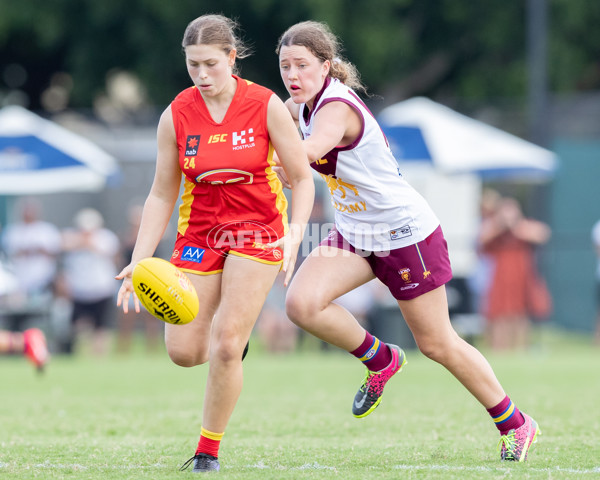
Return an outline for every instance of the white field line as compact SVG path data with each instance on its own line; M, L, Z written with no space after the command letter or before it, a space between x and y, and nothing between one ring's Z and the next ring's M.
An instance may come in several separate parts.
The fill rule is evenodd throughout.
M426 465L422 466L410 465L397 465L391 468L400 470L411 471L446 471L487 472L510 473L511 469L509 468L495 467L466 467L458 466L436 465ZM558 473L591 474L596 474L600 473L600 466L589 469L579 469L558 467L546 468L526 468L527 472Z
M151 465L100 465L88 466L80 464L54 464L47 462L33 465L33 467L25 467L24 470L34 469L45 470L60 470L65 469L78 471L95 470L113 470L117 471L122 470L150 470L156 468L161 468L167 466L159 463ZM9 467L9 464L0 462L0 469Z
M112 470L116 471L139 470L150 470L156 468L164 468L166 465L160 463L142 466L138 465L100 465L88 466L80 464L54 464L46 462L34 465L32 469L49 470L53 470L66 469L78 471L95 470ZM408 471L425 471L473 472L510 473L510 468L479 466L481 467L471 467L440 465L403 465L402 464L391 467L392 469ZM586 475L600 474L600 466L589 469L565 468L559 466L548 468L526 468L526 471L532 472L549 473L562 473ZM252 465L248 465L249 468L262 469L268 470L273 469L285 471L286 470L326 470L337 471L337 467L322 465L316 462L296 467L290 467L286 469L284 466L273 467L265 465L262 461ZM0 462L0 469L9 467L9 464Z

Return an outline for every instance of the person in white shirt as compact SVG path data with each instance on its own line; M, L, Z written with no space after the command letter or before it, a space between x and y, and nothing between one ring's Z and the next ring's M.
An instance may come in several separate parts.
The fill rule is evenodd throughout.
M361 418L371 413L379 403L386 383L405 363L405 353L396 345L385 344L365 330L347 310L334 302L337 298L377 277L387 286L396 300L421 352L450 371L488 411L501 435L499 446L501 460L523 461L539 433L537 423L529 416L520 412L506 394L484 356L455 332L450 322L445 286L452 276L446 243L438 220L426 201L403 178L385 137L376 120L357 93L365 90L353 65L339 56L340 42L324 23L309 21L293 25L280 36L277 49L281 77L290 96L286 105L299 127L310 165L319 172L328 185L332 204L335 210L335 227L301 265L291 283L286 297L286 311L292 321L315 336L351 353L366 365L367 374L354 399L352 410L355 417Z
M91 320L94 331L94 352L101 355L106 352L113 300L118 288L114 279L118 272L117 261L120 250L120 241L115 233L104 227L104 220L100 212L91 208L84 208L75 215L75 228L64 230L63 235L63 247L64 251L62 273L65 291L73 306L71 319L72 327L71 337L64 348L69 352L73 351L78 329L83 318Z
M58 259L61 249L61 238L59 228L49 222L41 220L41 203L33 198L25 198L20 204L20 221L8 224L2 235L2 245L7 257L10 269L16 277L18 286L17 291L26 298L48 292L51 288L56 276Z
M49 314L54 296L54 288L57 272L58 259L61 249L61 238L59 229L51 223L41 219L42 205L37 199L28 197L21 200L17 205L20 217L18 221L8 224L2 233L1 242L6 258L6 265L0 265L0 297L2 297L4 319L7 325L7 330L0 330L0 354L23 353L39 371L43 371L50 358L46 337L42 328L33 327L30 323L38 322Z

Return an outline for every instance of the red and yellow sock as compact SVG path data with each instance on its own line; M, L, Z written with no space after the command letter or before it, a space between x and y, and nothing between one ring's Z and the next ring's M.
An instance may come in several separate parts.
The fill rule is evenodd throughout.
M218 458L218 454L221 440L224 436L224 432L220 433L211 432L201 427L201 434L199 442L195 454L204 453L211 455L214 457Z

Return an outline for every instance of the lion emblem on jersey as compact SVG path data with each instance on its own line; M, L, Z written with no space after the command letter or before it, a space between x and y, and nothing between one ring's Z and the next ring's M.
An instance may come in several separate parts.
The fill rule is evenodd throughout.
M325 175L321 174L322 178L324 179L328 186L331 195L333 195L336 190L339 190L341 195L341 199L346 198L347 194L347 189L353 192L355 196L359 195L357 187L338 178L331 175Z

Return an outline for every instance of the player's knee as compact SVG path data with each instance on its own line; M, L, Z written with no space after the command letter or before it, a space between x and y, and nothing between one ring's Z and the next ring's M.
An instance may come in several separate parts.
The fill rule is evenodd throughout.
M243 349L244 349L245 343L235 336L223 336L212 343L210 356L211 358L210 362L217 362L224 364L241 361Z
M443 365L446 365L446 360L451 355L454 348L453 339L450 337L426 336L416 336L415 339L417 345L422 354L434 361Z
M305 295L297 291L290 290L286 296L286 303L285 301L286 313L291 321L301 328L307 325L315 316L317 310L314 298L309 295Z
M435 342L421 340L416 342L420 352L428 358L435 361L439 363L441 359L441 354L443 353Z
M192 351L188 349L183 349L175 347L169 347L167 344L167 352L172 362L179 366L184 367L191 367L199 365L205 363L208 359L207 355L203 355L199 352Z

